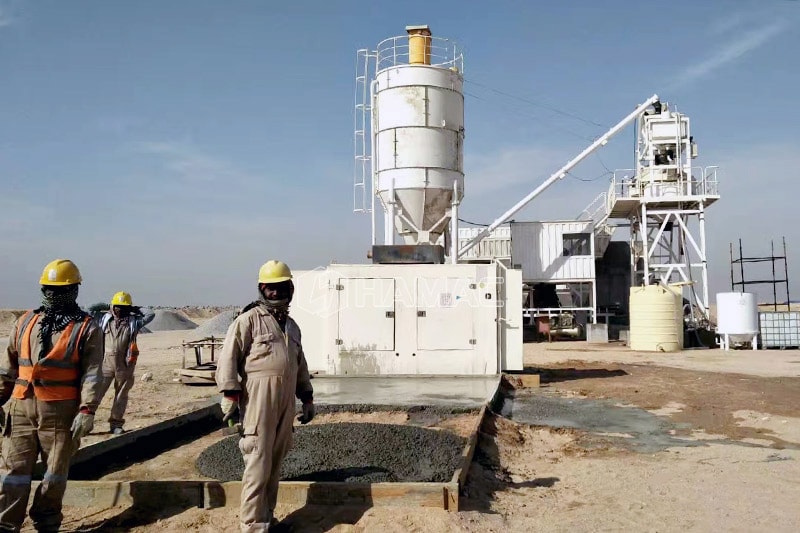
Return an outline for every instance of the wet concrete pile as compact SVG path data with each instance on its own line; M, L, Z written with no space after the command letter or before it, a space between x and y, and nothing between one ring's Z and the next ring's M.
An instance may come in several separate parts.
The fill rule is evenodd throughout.
M457 468L467 440L452 433L411 426L367 423L339 423L296 427L293 446L282 466L281 479L295 481L330 481L368 483L383 482L448 482ZM241 480L244 466L238 443L238 435L216 442L199 455L196 465L202 475L224 481Z

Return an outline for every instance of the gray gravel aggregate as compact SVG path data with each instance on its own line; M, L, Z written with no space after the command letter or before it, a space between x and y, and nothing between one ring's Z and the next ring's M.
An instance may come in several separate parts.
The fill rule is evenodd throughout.
M363 483L386 482L449 482L458 467L466 439L447 431L433 430L407 425L360 423L337 423L302 426L295 429L293 446L283 463L281 480L358 482ZM235 435L219 441L202 452L195 463L202 475L223 481L241 480L244 464L238 445L239 437Z

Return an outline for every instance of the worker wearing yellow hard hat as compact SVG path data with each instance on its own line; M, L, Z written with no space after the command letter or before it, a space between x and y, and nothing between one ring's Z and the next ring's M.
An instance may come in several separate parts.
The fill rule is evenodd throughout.
M0 529L18 531L24 521L31 488L31 477L40 452L47 468L33 498L29 514L37 531L59 531L62 519L62 501L66 488L71 456L78 449L81 438L89 434L93 428L94 414L100 399L99 389L103 351L103 340L100 331L87 314L77 304L78 289L82 279L76 264L66 259L57 259L46 265L40 278L43 305L22 315L10 333L7 351L0 353L1 405L8 404L2 418L3 428L3 455L0 461Z
M114 393L109 420L110 430L113 434L118 435L124 432L124 415L127 408L129 393L135 382L134 373L139 353L137 338L138 334L145 325L152 321L155 315L152 311L143 314L140 307L134 306L131 295L126 292L117 292L112 296L109 310L100 319L100 327L105 336L105 355L102 368L103 380L100 390L102 398L109 389L112 383L114 384Z
M289 308L294 292L292 274L286 263L272 260L262 265L258 274L258 300L245 307L229 328L217 363L216 382L223 397L221 405L225 420L232 420L238 411L241 417L242 437L239 446L244 458L245 468L243 473L240 512L240 527L243 532L267 531L272 521L277 498L281 465L292 443L292 426L295 409L295 396L302 402L302 415L298 418L301 423L309 423L314 416L313 392L298 325L289 315ZM239 376L244 376L245 390Z
M113 295L110 304L111 308L118 306L128 307L132 306L132 298L130 294L125 292L118 292Z

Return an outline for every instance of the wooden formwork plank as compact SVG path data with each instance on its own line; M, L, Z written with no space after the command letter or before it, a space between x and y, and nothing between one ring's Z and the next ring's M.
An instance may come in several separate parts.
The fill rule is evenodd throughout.
M540 374L504 374L505 379L513 388L540 388Z
M242 482L223 482L196 480L163 480L159 481L69 481L63 501L64 505L76 507L111 507L119 505L202 507L206 508L225 507L239 507ZM302 482L286 481L279 484L278 503L297 505L313 504L317 505L384 506L430 507L444 509L451 509L450 495L454 493L457 501L458 486L451 483L379 483L365 484L338 482Z
M479 413L476 423L473 427L461 456L461 460L446 491L446 509L452 511L458 511L460 490L464 485L477 447L480 430L487 413L489 404L494 402L502 386L503 377L501 375L497 381L496 388L491 399L487 403L483 405Z
M80 448L72 458L72 465L86 463L101 455L128 447L140 439L146 439L158 438L160 433L174 430L184 425L211 417L219 417L220 412L217 402L161 422L138 429L126 432L121 435L112 437Z
M151 481L88 481L76 480L68 482L63 501L64 505L78 507L96 506L101 507L111 507L119 505L158 506L180 506L184 507L203 506L205 481L181 480ZM41 482L33 482L34 489Z
M192 368L186 369L180 369L178 373L182 376L197 378L199 378L211 381L215 381L215 375L213 370L199 370Z
M343 482L312 482L284 481L279 484L278 502L293 505L313 504L318 505L390 506L407 506L445 508L444 493L447 483L422 482L347 483ZM241 482L228 482L222 483L206 482L206 490L211 493L224 495L224 505L238 506L240 501ZM216 502L212 500L211 505L215 506Z
M456 470L452 479L452 483L457 483L460 487L464 484L476 449L480 428L487 411L487 407L485 404L479 412L478 419L470 434L466 445L462 453L460 465Z

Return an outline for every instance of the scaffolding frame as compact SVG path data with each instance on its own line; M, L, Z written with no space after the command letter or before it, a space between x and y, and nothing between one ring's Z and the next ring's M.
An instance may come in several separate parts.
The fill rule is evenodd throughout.
M788 259L785 236L782 239L783 255L775 256L774 240L770 240L771 252L770 256L752 257L745 257L743 253L742 239L738 239L739 249L738 258L734 258L734 245L730 242L731 288L735 292L739 286L742 292L746 292L747 285L772 285L773 301L765 305L772 305L774 311L778 311L778 306L785 305L787 312L791 310L791 303L789 290L788 267ZM763 279L747 280L745 276L745 264L767 263L771 263L772 279ZM782 304L778 303L778 287L781 283L785 285L786 302ZM776 262L778 266L783 261L784 278L776 277L780 274L776 270ZM740 277L736 280L735 275L737 264Z

